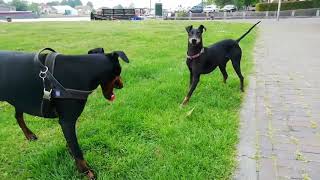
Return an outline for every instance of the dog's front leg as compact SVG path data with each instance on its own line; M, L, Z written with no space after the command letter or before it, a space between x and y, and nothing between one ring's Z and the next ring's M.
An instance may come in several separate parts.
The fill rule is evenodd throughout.
M192 78L192 83L189 91L186 97L185 96L183 103L182 101L182 105L186 105L189 101L189 100L192 95L194 91L197 86L198 83L200 79L200 75L198 73L196 76L195 74Z
M89 167L83 157L83 154L79 146L76 134L75 125L76 127L76 119L71 121L69 120L71 119L64 119L60 118L59 121L60 124L65 138L67 142L69 148L75 160L76 165L78 169L81 173L85 173L90 180L96 179L93 172Z
M188 61L187 59L186 63L190 73L190 78L189 85L189 89L191 87L193 78L193 74L191 66L191 61Z
M193 80L193 75L192 71L190 71L190 75L189 88L191 87Z

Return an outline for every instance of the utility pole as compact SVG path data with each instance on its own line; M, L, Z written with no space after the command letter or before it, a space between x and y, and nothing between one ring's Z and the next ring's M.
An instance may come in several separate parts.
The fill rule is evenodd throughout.
M281 4L281 0L278 1L278 6L277 17L277 21L279 21L280 12Z

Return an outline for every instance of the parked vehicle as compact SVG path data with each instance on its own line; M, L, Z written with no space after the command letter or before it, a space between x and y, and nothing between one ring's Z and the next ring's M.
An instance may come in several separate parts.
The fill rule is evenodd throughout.
M12 18L8 16L9 17L6 17L7 22L12 22Z
M255 9L255 6L248 6L247 9L249 11L255 11L256 7Z
M213 5L209 5L205 7L204 6L203 12L206 13L210 13L219 11L218 7L216 5L212 4Z
M237 9L235 5L225 5L221 10L224 12L235 12Z
M203 7L199 5L195 6L193 6L190 10L190 12L195 13L202 13L203 11Z

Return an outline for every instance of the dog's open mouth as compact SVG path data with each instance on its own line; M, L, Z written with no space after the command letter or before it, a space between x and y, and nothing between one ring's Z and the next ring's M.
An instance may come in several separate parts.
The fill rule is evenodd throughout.
M115 100L116 97L113 91L112 91L109 93L105 92L103 93L105 98L109 101L111 102Z
M111 101L114 101L116 97L113 91L112 92L110 98L107 100Z
M115 95L113 90L115 89L113 88L118 89L122 89L123 85L123 84L120 77L115 78L112 82L111 82L104 84L101 85L104 97L108 100L110 101L114 101L116 97L116 95Z
M102 86L102 92L104 97L109 101L114 101L116 97L114 91L113 92L113 87L110 87Z

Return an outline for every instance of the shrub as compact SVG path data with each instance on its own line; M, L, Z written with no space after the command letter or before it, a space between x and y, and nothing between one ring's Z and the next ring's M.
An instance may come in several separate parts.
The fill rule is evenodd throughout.
M313 4L315 8L316 6L316 8L320 7L320 0L313 0Z
M188 17L189 16L189 12L185 11L177 11L179 12L175 12L177 13L177 17Z
M286 2L282 2L281 5L281 10L287 10L302 9L306 9L320 7L320 3L319 2L320 0L314 0L312 1L304 1ZM278 7L278 2L274 3L260 3L256 4L256 11L276 11Z

